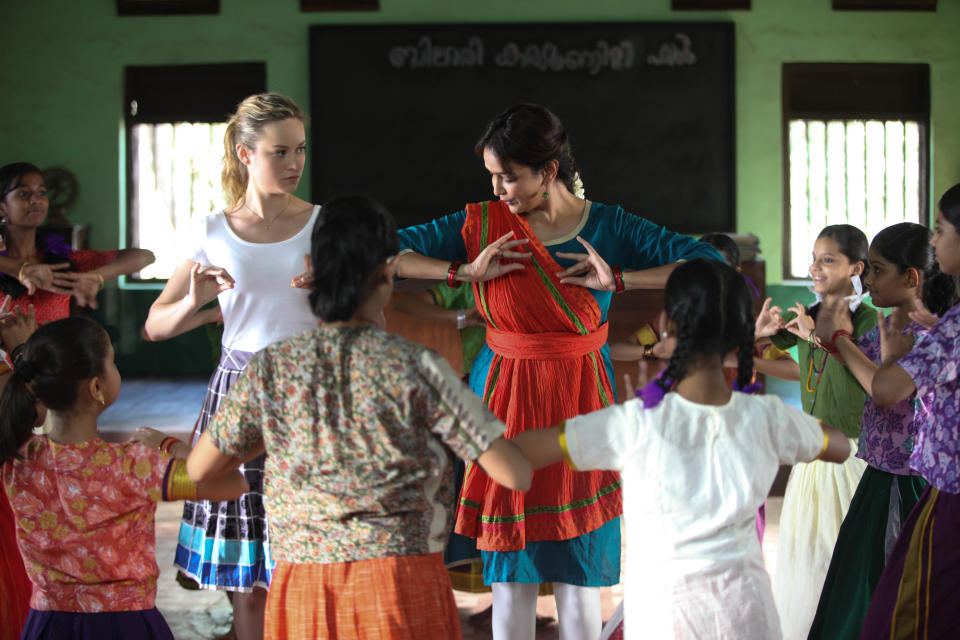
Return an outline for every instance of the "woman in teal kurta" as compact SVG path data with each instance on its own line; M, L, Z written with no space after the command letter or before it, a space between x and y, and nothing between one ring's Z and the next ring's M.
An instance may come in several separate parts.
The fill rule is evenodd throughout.
M607 263L621 265L624 269L639 270L700 257L722 260L721 256L709 245L670 231L643 218L627 213L619 206L587 202L580 223L568 236L544 244L551 255L564 267L573 262L556 257L558 253L583 252L577 236L589 242ZM484 552L484 583L521 581L526 583L565 582L587 586L607 586L619 582L620 531L618 519L613 519L599 529L580 537L590 540L527 542L525 550L514 552ZM466 249L461 232L467 213L462 211L425 224L399 230L401 255L406 250L448 261L467 261ZM473 363L470 375L470 388L482 396L494 353L485 343ZM604 323L613 292L588 289L601 309ZM608 346L604 346L601 353L608 378L613 380L613 369ZM591 566L597 567L597 571L584 570ZM542 562L549 557L552 562Z

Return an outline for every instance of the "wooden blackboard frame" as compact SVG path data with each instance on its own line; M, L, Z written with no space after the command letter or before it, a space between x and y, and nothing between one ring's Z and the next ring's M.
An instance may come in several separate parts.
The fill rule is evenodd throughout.
M361 192L385 202L403 226L427 221L462 208L465 202L492 198L489 179L472 147L487 121L511 103L537 101L553 109L566 123L590 200L621 204L625 209L682 233L735 230L734 30L731 22L314 26L310 30L311 143L310 159L313 197L318 202L334 195ZM588 57L602 50L601 58Z

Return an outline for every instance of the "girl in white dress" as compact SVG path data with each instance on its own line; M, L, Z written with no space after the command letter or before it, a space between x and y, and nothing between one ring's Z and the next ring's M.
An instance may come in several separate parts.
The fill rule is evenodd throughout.
M764 501L780 465L818 459L839 463L849 456L849 441L833 428L771 396L753 396L731 391L723 375L724 357L736 357L739 389L747 386L752 375L754 328L751 297L743 277L730 267L713 261L692 260L675 269L666 285L662 335L676 337L676 347L663 374L626 403L567 420L559 426L523 433L513 440L537 468L562 460L578 470L609 469L622 472L628 547L624 611L626 638L779 639L779 622L755 529L755 511Z

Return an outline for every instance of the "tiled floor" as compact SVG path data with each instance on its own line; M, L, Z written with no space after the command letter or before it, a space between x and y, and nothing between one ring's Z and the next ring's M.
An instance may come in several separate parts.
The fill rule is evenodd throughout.
M193 379L180 380L133 379L124 381L118 401L101 416L100 429L107 439L123 439L140 426L151 426L186 439L190 434L203 399L206 381ZM224 594L213 592L184 590L176 582L172 562L183 503L164 503L158 507L156 531L157 535L156 553L161 572L158 591L157 605L166 618L178 640L205 640L228 629L230 624L231 611ZM490 602L490 594L473 595L455 592L465 640L486 640L492 638L489 629L475 629L466 621L470 615L487 607ZM767 510L767 528L764 538L763 549L766 565L771 574L775 566L781 498L770 498ZM604 618L608 618L622 598L622 585L601 590ZM540 597L537 614L556 617L556 611L552 597ZM537 632L538 640L557 638L557 625L553 624Z

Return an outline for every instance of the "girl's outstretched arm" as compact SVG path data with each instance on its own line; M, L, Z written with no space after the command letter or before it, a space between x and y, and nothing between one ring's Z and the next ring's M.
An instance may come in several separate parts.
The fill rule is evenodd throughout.
M203 433L187 459L187 472L191 480L199 485L206 481L218 478L227 470L236 469L240 464L265 452L264 445L262 439L249 448L246 456L242 459L222 453L212 441L209 436L209 432Z
M534 469L539 469L564 460L564 453L560 439L562 428L558 426L548 428L529 430L519 434L511 440L531 463Z
M915 383L908 373L899 365L894 362L882 365L873 376L871 386L868 390L871 394L875 404L880 407L890 407L909 397L916 389Z
M493 480L506 487L514 490L527 491L530 487L532 476L531 462L512 441L499 437L491 443L490 447L475 460Z
M848 459L851 451L849 440L837 429L825 423L820 423L824 433L825 443L824 450L815 458L826 462L843 463Z
M800 381L800 371L799 366L795 360L788 354L787 356L772 360L761 358L754 358L754 367L757 372L785 380L796 381Z
M197 499L215 501L237 500L241 495L250 491L249 485L244 475L237 468L223 473L216 477L196 483L196 493Z

